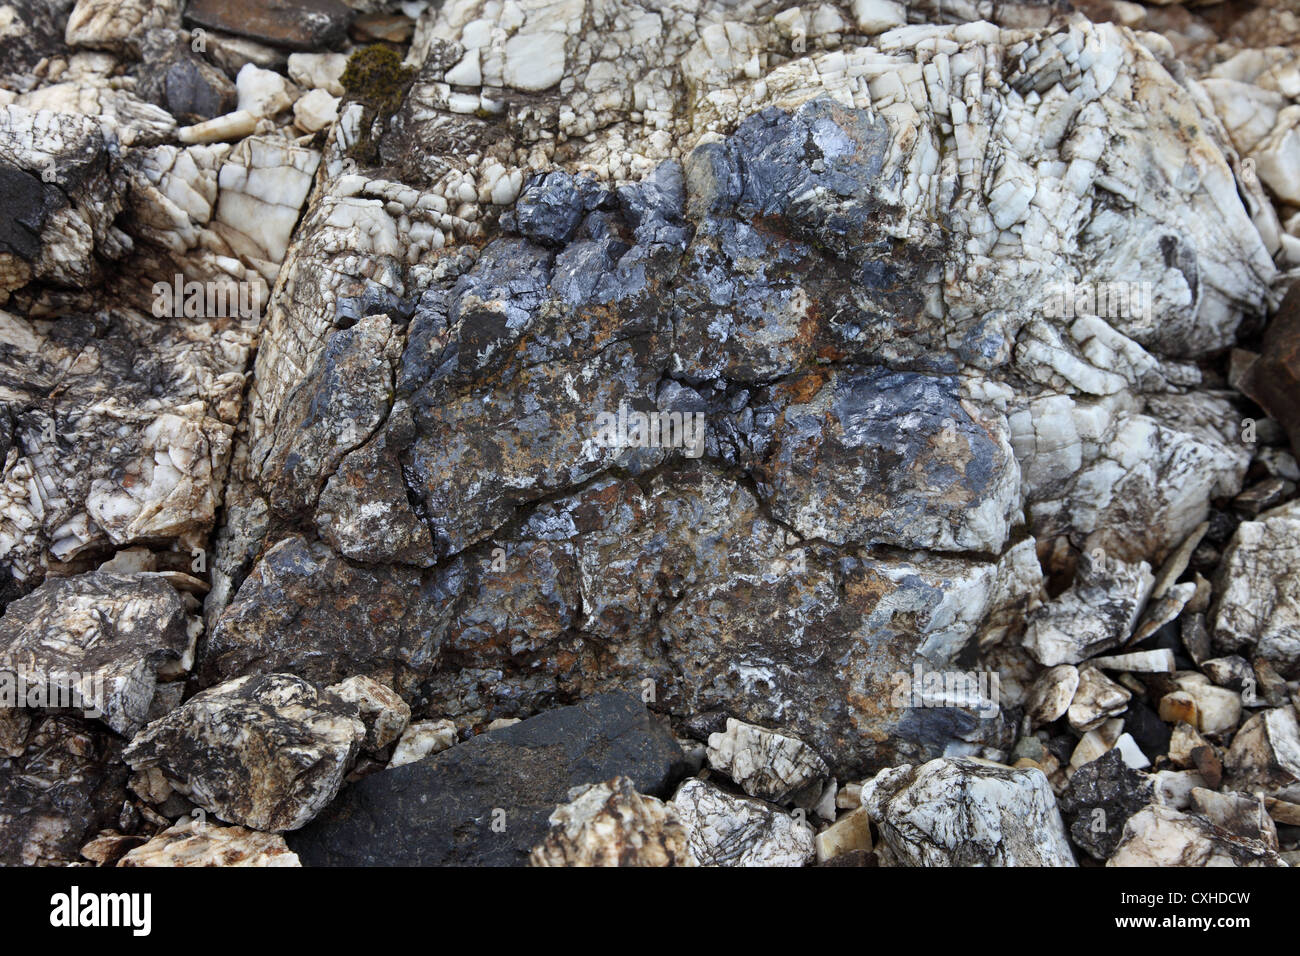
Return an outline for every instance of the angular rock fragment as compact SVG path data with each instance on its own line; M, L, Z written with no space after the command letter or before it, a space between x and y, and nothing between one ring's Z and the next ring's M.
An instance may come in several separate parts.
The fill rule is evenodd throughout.
M91 723L75 717L49 716L33 722L22 753L13 759L0 760L0 864L8 866L55 865L77 862L80 848L98 831L115 824L126 796L126 769L121 760L122 741Z
M1079 669L1078 687L1068 708L1067 715L1070 726L1081 733L1091 730L1110 718L1119 714L1125 710L1132 695L1128 690L1108 678L1095 666L1086 666Z
M707 756L710 766L729 777L748 794L777 803L812 807L820 796L830 770L818 754L800 740L728 717L725 732L710 735Z
M403 732L394 750L388 766L390 769L421 760L430 755L442 752L456 743L457 733L454 722L444 719L435 721L418 721L410 723Z
M1260 520L1242 522L1225 552L1216 583L1212 635L1216 647L1227 653L1244 652L1267 659L1286 677L1300 676L1300 588L1294 571L1300 555L1300 506L1288 505L1261 516Z
M857 852L868 852L872 851L871 824L869 814L865 807L859 807L843 817L817 835L816 846L819 865L845 854Z
M752 798L732 795L701 779L691 778L682 783L671 802L686 828L690 849L701 866L778 867L804 866L811 861L815 853L813 829L801 815Z
M863 805L880 829L882 840L902 866L1075 866L1075 861L1054 796L1045 776L1037 769L1015 769L969 758L941 758L918 767L907 766L885 770L863 785Z
M1242 702L1239 694L1227 688L1214 686L1206 675L1195 672L1176 674L1173 683L1178 689L1161 699L1162 718L1172 723L1181 721L1193 724L1201 733L1216 734L1230 731L1236 727L1242 715Z
M346 702L357 705L360 718L367 728L363 748L370 751L381 750L402 736L410 721L410 707L396 692L371 678L359 675L325 689Z
M1152 783L1127 765L1117 747L1079 768L1072 776L1067 790L1061 795L1060 808L1074 844L1096 860L1106 860L1115 852L1128 818L1152 802Z
M1143 809L1128 819L1118 847L1107 862L1110 867L1154 866L1204 867L1209 866L1274 866L1283 865L1277 854L1261 841L1247 839L1220 828L1198 816L1181 812L1170 807L1153 805Z
M315 50L334 47L345 41L347 27L355 13L341 0L192 0L186 6L185 15L186 21L198 26L250 38L260 42L292 49Z
M222 826L187 817L126 854L116 865L123 867L300 867L297 856L289 850L282 835L255 831L238 826Z
M630 694L598 695L580 704L552 710L509 727L481 734L432 757L368 776L349 786L328 810L312 824L289 837L289 844L306 865L522 865L548 832L548 818L573 788L626 775L638 793L665 797L683 769L681 749L673 738Z
M1075 697L1081 681L1081 674L1079 669L1068 663L1046 669L1036 680L1025 702L1026 714L1036 725L1051 723L1065 715Z
M1264 797L1233 792L1223 793L1204 788L1194 788L1190 795L1190 807L1192 812L1207 820L1215 826L1246 839L1260 842L1275 852L1279 849L1276 827L1266 808Z
M126 575L104 572L51 579L31 594L10 604L0 622L0 681L13 689L25 686L29 698L37 689L43 692L39 706L75 708L100 719L117 732L129 736L146 723L158 681L182 677L192 664L199 622L189 615L181 595L161 577L153 574Z
M132 740L122 756L135 772L159 769L169 784L203 809L229 822L270 833L301 828L334 799L366 735L366 726L355 716L356 708L290 674L241 677L200 693L177 710L148 726Z
M1115 646L1129 637L1155 581L1145 561L1134 566L1104 555L1096 557L1086 553L1081 555L1075 581L1070 588L1054 601L1043 605L1030 616L1023 644L1041 665L1052 666L1067 663L1079 663L1088 657Z
M530 852L529 865L536 867L573 866L607 866L660 867L697 865L687 838L687 832L673 805L638 793L630 779L620 776L606 782L575 788L570 792L568 802L556 808L549 818L551 828L545 839Z
M1237 732L1223 761L1231 788L1247 792L1261 792L1278 799L1300 802L1300 729L1294 708L1281 707L1262 711L1249 718Z
M1088 662L1093 668L1131 673L1173 673L1176 666L1173 652L1165 647L1155 650L1130 652L1116 655L1106 655L1093 658Z

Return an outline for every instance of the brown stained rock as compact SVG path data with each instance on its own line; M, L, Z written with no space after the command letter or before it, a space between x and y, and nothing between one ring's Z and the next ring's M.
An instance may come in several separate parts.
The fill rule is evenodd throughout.
M1205 780L1208 788L1216 791L1221 785L1223 776L1223 768L1222 763L1215 749L1209 745L1201 745L1192 749L1191 754L1192 764Z
M366 727L355 715L358 709L290 674L243 677L200 693L178 709L150 725L133 739L122 757L133 770L160 769L170 784L200 807L226 821L265 831L284 831L302 827L334 799L366 736Z
M1300 285L1294 283L1265 331L1259 357L1240 378L1238 387L1283 425L1294 451L1300 451Z
M185 11L185 20L192 25L233 34L275 46L306 50L317 50L336 47L345 40L348 25L354 15L352 9L340 0L191 0Z

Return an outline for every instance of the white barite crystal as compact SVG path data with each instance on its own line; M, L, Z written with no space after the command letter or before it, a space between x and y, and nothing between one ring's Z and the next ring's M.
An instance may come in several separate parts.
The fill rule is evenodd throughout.
M1094 657L1088 663L1098 669L1136 673L1173 673L1175 669L1175 661L1173 651L1167 648L1153 650L1132 652L1123 654Z
M299 128L307 132L315 132L324 128L334 122L338 117L339 98L321 89L314 89L299 98L293 108L295 123Z
M1224 553L1216 579L1217 600L1213 623L1214 644L1222 649L1265 658L1281 670L1290 671L1300 666L1300 575L1295 574L1300 562L1300 505L1294 502L1261 515L1258 520L1242 522Z
M895 27L905 25L907 21L905 5L894 0L852 0L852 12L858 29L867 34L876 34Z
M1128 690L1108 678L1094 666L1084 666L1079 669L1078 687L1067 711L1068 722L1076 731L1085 732L1093 729L1108 719L1121 713L1125 710L1132 695Z
M381 749L401 737L409 724L411 713L409 705L392 689L365 675L358 675L326 688L343 700L358 705L361 719L366 727L365 748L372 751Z
M1252 716L1238 731L1224 760L1231 786L1239 790L1265 793L1269 796L1291 802L1300 802L1300 736L1295 707L1280 707L1263 711Z
M448 719L418 721L410 723L401 735L388 765L390 769L420 760L427 756L441 752L456 744L456 728L454 722Z
M170 137L176 130L176 121L166 110L140 99L129 91L111 86L105 79L83 82L72 82L50 85L19 96L14 100L15 106L36 112L46 111L94 118L106 132L126 146L160 141Z
M556 85L564 75L566 34L560 32L541 30L534 32L517 34L507 41L504 50L504 84L523 91L541 91Z
M162 27L179 28L182 3L178 0L78 0L68 17L64 41L70 46L81 46L107 49L122 53L129 52L150 30Z
M271 117L292 105L295 100L289 83L280 73L260 68L249 62L241 68L236 79L236 87L238 95L237 110L247 112L259 117Z
M1026 714L1036 726L1051 723L1065 714L1070 707L1080 684L1080 670L1072 665L1062 664L1045 670L1036 680L1026 701Z
M294 53L289 55L287 62L289 77L296 85L311 90L322 90L334 97L341 97L344 91L341 78L346 69L348 57L340 53Z
M445 77L447 82L455 85L476 87L482 85L482 74L480 64L480 50L476 48L467 51L463 58L453 67L446 72Z
M194 818L185 818L142 845L127 853L117 865L123 867L297 867L301 865L297 855L289 849L282 835L255 831L239 826L224 826Z
M1124 732L1116 741L1114 749L1120 752L1123 762L1129 767L1136 770L1141 770L1151 766L1151 761L1142 751L1130 734Z
M1219 828L1201 817L1181 812L1168 806L1151 805L1141 810L1128 819L1119 846L1106 864L1111 867L1149 866L1181 866L1185 867L1278 865L1279 861L1275 853L1261 841L1246 839Z
M320 159L320 152L264 137L250 137L240 142L230 153L219 174L220 193L213 227L235 250L261 268L269 281L274 280Z
M817 752L798 739L728 717L725 733L714 733L709 736L707 756L709 764L713 769L727 776L748 794L778 803L792 803L811 808L820 796L830 770Z
M1278 114L1276 124L1269 134L1262 138L1249 155L1255 160L1257 175L1282 201L1293 205L1300 204L1300 104L1284 107Z
M697 866L687 838L687 831L674 806L651 796L639 794L630 778L619 776L607 782L575 788L569 794L569 803L558 806L549 818L551 829L546 837L530 854L528 865L538 867L572 866L591 867L640 867Z
M970 758L941 758L917 767L906 766L884 770L863 785L862 804L879 827L882 839L899 863L911 866L1076 866L1054 795L1042 771L1032 768L1012 768Z
M144 429L137 459L124 464L117 478L93 480L86 498L86 511L115 544L120 545L143 539L177 536L191 527L211 525L219 499L219 478L230 449L233 427L206 417L204 408L197 403L179 410L187 414L162 414Z
M1129 636L1146 602L1154 581L1149 565L1144 561L1134 565L1100 554L1094 556L1087 553L1081 555L1074 583L1054 601L1043 605L1030 615L1023 644L1041 665L1052 666L1064 663L1079 663L1098 652L1114 647Z
M257 127L258 117L248 110L239 110L177 130L177 137L180 142L188 144L208 143L240 139L253 133Z
M691 778L681 784L672 802L687 831L687 837L694 856L701 866L780 867L803 866L810 862L815 854L814 831L801 813L793 813L754 798L734 796L703 780Z

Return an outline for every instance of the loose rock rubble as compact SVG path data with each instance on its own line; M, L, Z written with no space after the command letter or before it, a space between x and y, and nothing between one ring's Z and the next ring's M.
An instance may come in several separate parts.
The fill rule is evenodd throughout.
M0 24L0 864L287 865L1279 865L1300 851L1300 509L1300 23L1284 3L964 3L575 0L273 0L9 0Z

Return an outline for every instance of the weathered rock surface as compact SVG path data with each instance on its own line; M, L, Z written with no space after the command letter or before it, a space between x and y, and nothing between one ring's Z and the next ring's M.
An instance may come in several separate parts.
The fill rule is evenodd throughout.
M172 620L205 627L187 693L210 690L275 738L277 704L227 699L231 680L294 682L326 738L293 751L321 771L280 810L304 820L330 797L335 776L416 826L413 858L522 861L572 787L611 781L541 770L523 835L495 786L465 784L446 810L467 842L447 844L413 794L431 762L470 771L483 744L573 702L627 689L696 743L719 737L712 774L832 823L838 781L967 754L1042 770L1054 791L1131 816L1130 773L1150 767L1170 805L1236 834L1256 812L1220 785L1293 797L1296 652L1289 567L1295 443L1294 294L1269 321L1300 258L1300 60L1288 45L1300 29L1282 0L1192 7L1078 0L1091 22L1063 4L857 0L791 7L750 0L664 4L465 0L396 6L379 1L15 0L0 7L0 582L1 634L41 596L109 576L171 588L161 639L115 659L114 729L167 726L182 771L141 765L131 786L175 820L172 784L213 788L210 737L234 753L232 806L290 789L290 761L223 728L195 739L171 647ZM56 787L39 769L0 798L12 856L108 863L152 831L78 810L41 811ZM569 813L574 839L551 846L556 861L651 852L659 807L643 794ZM975 784L975 806L1027 803L1046 837L977 844L974 857L1052 856L1058 827L1016 778ZM318 860L363 859L404 842L357 796L340 849L318 843ZM30 708L0 716L0 753L21 775L49 715ZM823 832L821 854L864 859L863 808ZM727 851L718 860L798 857L802 828ZM713 816L760 835L785 818L753 799ZM112 750L93 774L68 765L78 795L125 772ZM105 644L59 637L59 666L89 663ZM1092 855L1114 849L1116 822L1074 837ZM143 583L103 597L109 610L158 596ZM1196 727L1173 761L1170 724ZM42 614L81 620L81 596ZM723 726L766 728L751 747ZM886 840L880 862L906 860Z
M7 866L67 864L78 861L80 848L98 831L115 823L126 798L127 769L121 760L122 741L91 723L73 716L43 716L33 721L18 756L0 760L0 863Z
M289 837L289 844L306 865L522 865L548 832L550 816L573 788L627 776L637 793L665 798L684 769L684 755L672 735L633 698L623 693L597 696L577 705L556 709L505 728L484 733L424 760L376 773L351 784L319 819Z
M1105 861L1114 853L1129 818L1152 802L1152 785L1142 774L1127 766L1119 749L1115 748L1081 767L1071 776L1067 790L1061 795L1060 809L1074 844L1096 860Z
M620 776L609 781L578 788L570 792L568 802L558 807L549 817L550 829L545 838L529 855L529 865L537 867L573 866L586 867L660 867L697 865L689 844L687 831L674 806L653 797L639 794L629 778Z
M863 785L862 804L880 828L882 839L902 866L1076 866L1056 800L1044 775L1037 769L1016 769L966 758L935 760L916 768L908 766L885 770Z
M1151 805L1128 818L1119 846L1106 864L1114 867L1137 866L1143 867L1162 866L1196 867L1217 866L1273 866L1284 865L1275 852L1262 841L1245 838L1218 827L1201 817L1163 806Z
M1249 718L1236 734L1223 762L1232 788L1248 792L1261 791L1272 797L1295 802L1300 800L1300 728L1294 707L1285 706L1262 711Z
M793 804L810 808L821 795L830 770L818 754L800 740L728 718L725 732L710 735L707 753L708 762L713 769L728 776L747 793L780 804Z
M128 737L148 720L157 682L182 677L192 664L199 622L188 614L180 593L159 574L126 575L107 572L94 573L50 580L31 594L10 604L0 620L0 680L13 687L44 688L48 707L75 707Z
M1243 652L1266 659L1285 677L1300 677L1300 582L1295 573L1297 558L1297 535L1300 531L1300 511L1292 504L1260 515L1260 520L1242 522L1224 553L1219 575L1212 636L1216 647L1225 652Z
M123 867L293 867L300 866L297 856L288 849L282 835L254 831L238 826L220 826L189 817L163 831L144 844L126 853L117 865Z
M173 712L146 727L131 742L122 756L135 772L158 769L170 785L200 807L226 821L253 829L273 832L293 830L303 826L333 800L366 735L366 727L355 715L358 709L292 675L272 674L235 679L200 693Z
M732 795L703 780L692 778L682 783L671 802L683 822L694 858L703 866L803 866L810 862L815 854L813 829L801 813L790 811L756 799Z
M404 688L431 666L446 619L444 591L436 578L423 578L415 569L399 565L359 566L341 558L326 546L293 535L266 551L202 646L196 671L206 684L269 671L292 673L318 684L330 684L360 673ZM287 627L296 635L291 643L282 640Z

